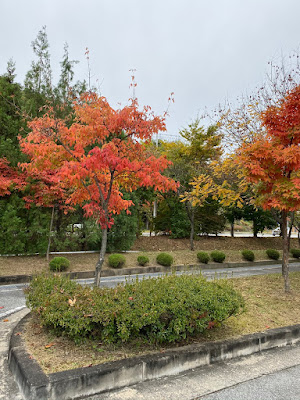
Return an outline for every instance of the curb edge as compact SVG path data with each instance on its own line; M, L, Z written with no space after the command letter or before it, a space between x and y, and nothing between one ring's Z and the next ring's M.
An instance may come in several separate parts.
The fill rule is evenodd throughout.
M9 351L9 366L26 400L67 400L101 393L157 378L175 375L194 368L260 352L274 348L295 344L300 341L300 324L292 326L273 329L240 337L236 339L232 339L202 344L193 344L169 350L163 353L158 353L111 362L90 367L80 368L46 375L37 362L30 356L25 347L22 336L18 333L23 331L30 314L27 314L17 325L13 331L10 342Z

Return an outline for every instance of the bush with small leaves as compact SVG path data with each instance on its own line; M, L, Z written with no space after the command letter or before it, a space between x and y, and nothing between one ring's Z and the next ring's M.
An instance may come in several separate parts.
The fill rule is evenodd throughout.
M243 250L242 252L242 256L244 260L253 262L255 258L254 252L250 250Z
M149 258L146 256L141 255L143 256L138 256L137 259L137 261L140 266L145 266L148 262L149 264Z
M112 254L108 257L108 261L109 267L114 268L122 268L125 264L126 260L124 256L120 254Z
M271 259L274 260L278 260L280 256L279 250L278 252L276 249L267 249L266 252L267 256Z
M60 272L64 271L68 269L70 265L70 261L67 258L63 257L55 257L50 261L49 265L50 271L56 272Z
M221 263L225 260L226 256L225 253L224 253L220 251L212 251L210 254L211 259L216 262Z
M207 264L208 263L210 258L208 253L201 251L197 253L197 258L199 262Z
M296 259L300 258L300 249L290 249L290 252L293 258L298 258Z
M201 274L188 275L184 274L180 276L173 274L152 278L131 282L112 288L97 288L84 287L62 276L57 275L47 276L39 276L33 279L26 291L26 303L37 317L42 325L59 335L63 334L78 343L89 337L94 338L99 342L110 343L115 342L124 343L140 339L154 343L171 343L203 333L232 316L241 313L244 309L244 301L240 294L235 291L230 280L207 281Z
M163 253L158 254L157 258L156 259L157 263L163 266L171 266L173 262L173 258L170 254L162 252Z

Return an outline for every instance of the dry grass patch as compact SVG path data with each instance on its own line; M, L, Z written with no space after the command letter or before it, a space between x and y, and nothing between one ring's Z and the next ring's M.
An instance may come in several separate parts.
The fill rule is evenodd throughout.
M282 239L279 237L261 237L257 238L251 237L228 237L202 236L197 238L194 243L195 247L195 251L200 250L207 251L218 250L223 251L232 250L236 250L236 251L245 249L258 250L264 250L269 248L273 248L278 250L282 249ZM167 236L158 236L154 237L139 237L135 242L131 250L144 251L164 251L187 250L190 248L190 244L189 239L171 239ZM291 242L291 248L298 248L298 240L292 237Z
M138 266L137 259L138 255L147 255L150 260L149 265L156 265L156 256L162 251L171 253L174 258L174 265L185 265L198 263L197 258L197 251L204 251L209 253L214 250L219 250L225 252L226 256L225 262L243 262L241 250L247 249L254 251L256 261L268 259L265 253L266 249L271 248L278 249L281 254L282 242L281 238L261 238L199 237L195 244L195 251L189 251L189 239L173 239L163 236L155 237L141 237L137 239L132 249L135 252L125 253L126 261L125 269ZM2 256L0 259L0 276L34 274L48 271L49 267L45 257L39 256ZM93 271L99 256L98 253L86 253L84 254L70 254L65 255L70 261L70 267L69 271ZM298 243L297 239L291 239L291 248L298 248ZM108 268L107 257L103 268Z
M0 276L21 275L30 275L49 271L49 265L47 262L45 257L37 256L18 256L14 257L10 256L2 256L0 259ZM93 271L99 256L98 253L78 254L63 255L70 260L70 265L69 272L88 271ZM160 251L149 251L145 252L141 251L125 253L124 254L126 261L124 268L136 267L139 266L136 258L140 255L147 255L149 258L149 263L144 267L151 266L159 266L156 262L156 258ZM197 255L197 251L186 250L167 250L174 258L174 265L189 265L198 264ZM225 263L228 262L243 262L241 251L244 247L239 248L241 249L235 250L217 248L220 250L224 251L226 255ZM266 255L265 250L254 250L255 257L255 261L267 260L269 258ZM107 254L106 259L103 269L108 269ZM206 247L202 247L197 250L200 250L210 252ZM51 256L51 259L55 256Z
M284 282L281 274L276 274L233 279L233 287L241 292L246 302L247 311L237 318L230 318L217 330L212 335L213 339L223 339L238 335L243 335L289 325L300 324L300 316L299 312L300 306L300 272L290 273L292 291L289 295L284 292Z
M49 271L49 265L45 258L38 256L22 256L12 257L0 257L0 276L19 275L30 275ZM67 270L71 272L84 271L94 271L98 256L97 252L92 254L78 254L66 255L64 256L70 260L70 268ZM156 258L160 251L150 251L148 252L144 252L124 253L126 260L124 268L136 267L139 266L136 258L140 255L147 255L149 258L149 263L145 267L158 265L156 262ZM188 250L177 250L171 252L174 258L174 265L181 265L198 264L196 252ZM226 251L226 262L243 261L239 251ZM258 251L255 252L257 260L267 259L264 251ZM106 255L106 260L103 268L107 270L108 266L107 261L108 255Z
M212 330L208 330L205 335L178 343L177 347L189 343L198 343L220 339L226 339L274 328L300 323L299 311L300 307L300 272L290 273L292 294L285 294L283 290L283 280L280 274L233 279L232 283L235 289L239 290L245 299L247 309L245 313L236 317L231 317L220 326ZM37 319L32 319L29 323L25 334L25 338L28 350L37 360L46 373L57 372L62 370L95 365L101 363L159 351L164 352L168 347L155 346L137 341L129 345L107 345L97 342L87 341L79 346L64 337L55 337L41 327Z
M2 256L0 259L0 275L2 276L35 274L49 271L49 264L46 259L46 257L38 256ZM77 271L94 270L98 257L97 253L92 254L78 254L66 255L64 256L70 260L70 267L69 271ZM50 257L50 260L55 257L54 255Z

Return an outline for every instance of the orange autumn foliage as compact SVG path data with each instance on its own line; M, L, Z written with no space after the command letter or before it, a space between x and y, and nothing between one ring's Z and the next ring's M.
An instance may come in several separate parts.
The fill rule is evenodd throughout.
M10 166L8 160L4 158L0 158L0 196L10 195L12 189L16 188L17 189L21 189L25 184L24 177L17 169Z
M31 131L25 139L21 139L22 150L30 157L30 162L22 165L30 174L37 174L43 171L53 171L57 180L56 184L65 189L66 199L66 205L81 205L85 211L86 216L96 217L102 228L110 227L113 223L113 215L129 208L133 204L131 200L124 200L121 190L131 191L143 186L163 191L176 189L175 182L162 175L162 171L170 164L164 156L156 158L147 154L143 142L151 140L152 135L161 130L165 130L164 118L153 115L148 106L139 112L137 100L132 100L129 105L117 110L113 109L104 97L100 97L93 93L83 95L79 101L74 103L75 121L69 125L64 121L54 118L51 110L42 117L34 120L29 124Z
M267 109L261 116L262 123L266 133L253 143L243 145L240 149L240 160L246 170L248 179L253 183L257 184L256 188L258 196L257 200L260 205L266 209L275 208L280 210L289 211L299 210L300 204L300 175L299 171L300 167L300 86L298 86L287 95L278 106L274 106Z

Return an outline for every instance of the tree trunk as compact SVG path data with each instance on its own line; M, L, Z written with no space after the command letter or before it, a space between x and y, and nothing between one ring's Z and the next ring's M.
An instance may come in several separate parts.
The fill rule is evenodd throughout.
M51 236L53 224L54 217L54 213L55 205L54 207L53 205L52 210L50 225L49 232L48 245L47 249L46 258L47 262L49 262L50 249L51 243Z
M136 239L138 239L141 235L142 231L141 224L142 226L141 221L140 204L138 204L137 207L137 224Z
M100 287L100 282L102 267L104 262L104 258L106 253L107 243L107 228L103 228L105 229L102 229L102 233L101 248L98 262L97 262L95 270L95 277L94 286Z
M185 203L185 207L190 224L191 229L190 230L190 250L194 251L194 227L195 211L193 207L189 201L186 201Z
M288 232L288 251L290 251L290 243L291 235L294 223L295 216L295 212L293 212L291 213L290 226Z
M193 208L192 208L191 212L190 225L191 223L190 240L190 250L193 251L194 249L194 217L195 213Z
M255 218L253 221L253 237L257 238L258 232L257 224Z
M231 237L234 237L234 222L232 222L231 225L231 230L230 231Z
M287 211L282 211L282 232L283 248L282 269L282 273L284 280L285 291L286 293L290 292L289 273L289 266L288 262L289 250L289 243L287 231Z

